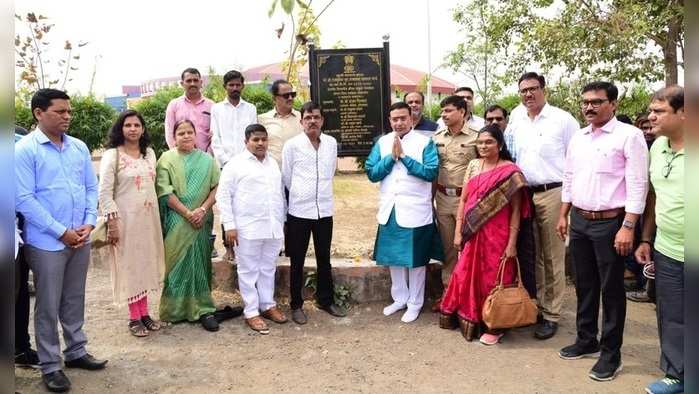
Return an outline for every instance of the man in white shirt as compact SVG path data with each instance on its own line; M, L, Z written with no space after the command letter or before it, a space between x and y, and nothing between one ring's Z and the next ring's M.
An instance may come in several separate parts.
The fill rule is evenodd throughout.
M511 116L508 131L513 135L517 164L522 170L530 186L535 213L534 220L534 235L536 254L536 274L537 300L542 319L534 333L535 337L542 340L550 338L556 333L565 291L565 243L557 237L556 229L561 203L561 189L567 149L572 136L580 129L579 124L571 114L546 102L545 77L533 72L527 72L520 77L518 87L522 104L526 110L514 111Z
M287 141L282 150L282 180L289 193L287 224L287 241L291 267L290 276L290 303L292 320L298 324L304 324L308 321L303 309L303 299L302 295L304 262L311 235L313 236L317 270L317 280L316 299L318 307L334 316L343 317L347 314L344 309L334 303L334 290L330 260L330 249L332 238L333 216L333 177L336 169L337 157L337 143L334 138L322 133L323 117L320 106L313 102L307 102L302 107L300 113L304 133L298 135Z
M211 147L215 158L221 168L234 156L245 150L245 128L249 125L257 122L257 111L255 106L241 98L241 93L244 88L244 78L242 74L234 69L223 75L223 84L228 96L221 102L214 104L211 110L211 117L210 130L212 137ZM228 245L224 237L223 242L226 249L224 261L233 260L234 254L230 245Z
M268 142L266 129L262 125L252 124L245 129L246 150L233 157L222 171L216 197L225 231L226 242L236 248L239 289L244 303L244 314L246 322L250 328L262 334L269 334L269 329L261 316L280 324L287 322L286 318L274 301L274 292L276 261L282 244L285 203L280 170L276 161L267 154Z
M222 101L213 105L211 112L211 120L212 148L214 156L221 168L234 156L245 150L245 128L249 125L257 122L257 111L255 106L241 98L241 93L244 88L244 76L236 70L227 72L223 77L223 84L228 96Z

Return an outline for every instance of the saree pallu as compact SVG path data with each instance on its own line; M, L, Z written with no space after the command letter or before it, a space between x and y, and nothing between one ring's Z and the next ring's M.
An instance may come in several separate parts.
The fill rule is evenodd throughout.
M495 286L500 262L508 242L510 232L511 200L521 190L521 216L529 217L528 197L525 191L526 181L519 168L512 163L477 175L469 179L466 188L467 195L464 207L464 224L462 228L462 235L465 242L457 264L454 269L441 305L442 313L448 315L456 313L459 318L475 324L482 321L482 309L484 301ZM512 283L515 276L515 266L507 264L504 274L504 283Z
M214 312L215 308L211 294L212 269L210 236L213 224L213 214L210 209L204 218L204 225L197 230L190 223L167 205L168 196L173 193L188 209L193 210L201 206L218 182L220 172L212 157L196 149L188 154L181 154L175 149L163 153L158 161L156 190L158 195L164 240L165 260L165 277L159 312L161 320L170 322L189 321L197 321L203 315Z

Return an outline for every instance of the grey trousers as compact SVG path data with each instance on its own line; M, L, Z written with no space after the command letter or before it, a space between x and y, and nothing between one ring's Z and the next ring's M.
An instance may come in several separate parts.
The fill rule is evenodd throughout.
M63 354L66 362L82 357L87 353L85 348L87 337L83 331L86 277L90 258L90 245L88 244L78 249L66 248L60 251L47 251L28 245L24 246L25 256L34 276L36 292L34 320L36 345L42 373L47 374L61 369L60 345L57 324L59 320L63 329L65 347Z
M684 337L685 333L684 320L684 263L673 259L655 251L654 255L657 314L657 322L661 349L660 368L666 373L682 380L684 376Z

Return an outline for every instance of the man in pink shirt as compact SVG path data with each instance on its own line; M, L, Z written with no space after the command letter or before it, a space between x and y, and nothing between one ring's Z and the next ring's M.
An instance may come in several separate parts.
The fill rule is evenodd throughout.
M615 118L618 90L613 84L606 82L592 82L585 86L582 93L582 110L588 125L573 136L568 147L562 187L562 203L557 230L561 239L565 239L568 229L568 214L571 214L569 247L574 266L577 301L577 337L575 343L560 350L559 357L568 360L600 356L589 374L590 378L599 381L613 380L622 368L620 349L622 345L626 308L624 284L624 257L632 251L635 226L644 209L648 185L648 153L642 131L633 126L620 122ZM600 293L602 298L603 318L601 338L597 340Z
M187 68L182 72L180 84L184 89L184 95L170 101L167 107L165 119L165 127L164 131L167 144L170 148L174 148L174 127L175 123L186 118L194 123L196 131L196 147L202 151L212 153L210 148L211 142L210 123L211 109L214 103L213 101L203 96L201 92L202 84L201 74L196 68Z

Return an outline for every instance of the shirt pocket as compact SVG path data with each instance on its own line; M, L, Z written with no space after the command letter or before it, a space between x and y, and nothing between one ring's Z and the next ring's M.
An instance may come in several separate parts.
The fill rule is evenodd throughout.
M623 152L619 150L611 148L601 148L596 155L596 172L602 174L612 174L623 170L625 166L625 158Z

